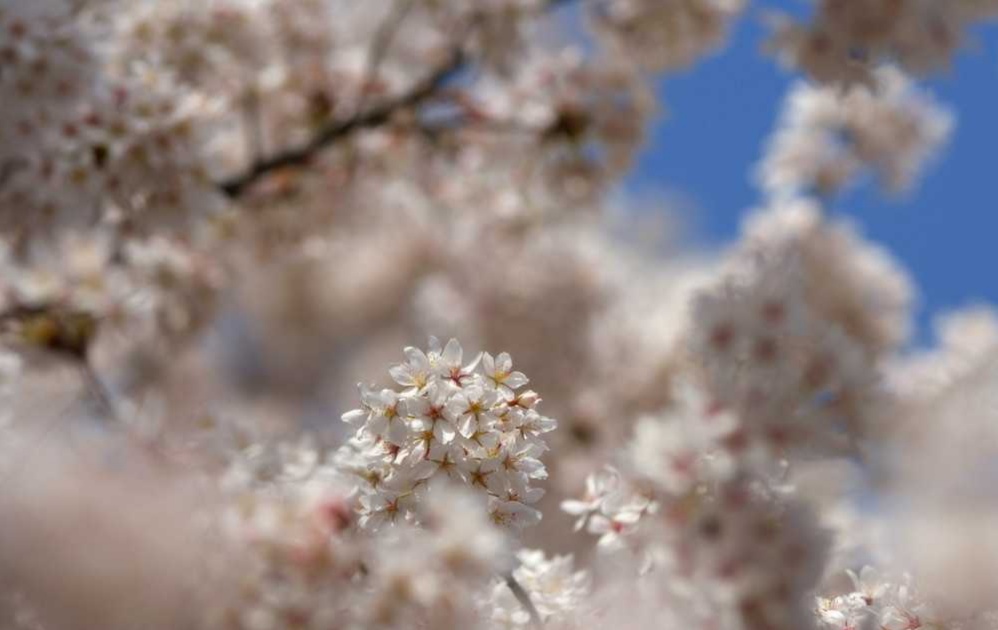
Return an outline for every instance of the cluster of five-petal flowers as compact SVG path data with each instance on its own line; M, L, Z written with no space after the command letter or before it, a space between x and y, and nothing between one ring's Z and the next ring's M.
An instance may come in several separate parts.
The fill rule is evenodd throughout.
M355 472L362 481L358 490L362 523L372 526L401 519L412 520L420 497L432 478L445 477L478 490L487 495L490 517L499 524L518 528L537 523L541 513L530 506L544 494L530 482L547 477L547 472L539 457L548 448L542 436L556 427L555 421L538 413L535 408L540 399L532 390L517 391L529 382L525 375L512 369L512 360L506 352L495 356L482 352L469 362L463 363L463 349L453 338L442 349L432 338L429 353L410 346L404 350L406 361L390 369L393 380L404 388L401 392L391 389L374 390L361 384L361 408L343 414L343 420L356 429L349 446L362 456L353 459Z

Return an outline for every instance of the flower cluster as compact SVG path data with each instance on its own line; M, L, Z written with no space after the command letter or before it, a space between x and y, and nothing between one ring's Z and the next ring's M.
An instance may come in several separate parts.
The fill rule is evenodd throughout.
M643 515L656 512L658 508L656 503L625 485L616 469L609 466L602 471L589 475L586 480L586 490L582 499L567 499L561 503L562 510L576 517L574 529L578 531L585 527L589 533L600 536L598 545L609 549L622 547L624 537L633 531Z
M599 546L607 551L627 547L638 554L643 579L667 589L659 595L668 601L671 612L686 623L699 626L799 628L808 621L805 596L816 585L825 559L826 537L808 508L783 492L775 473L725 447L737 428L736 418L707 407L703 397L688 389L679 393L679 402L670 414L641 421L625 463L630 468L625 478L613 467L588 478L585 498L563 502L562 509L579 517L576 528L587 522L590 533L600 535Z
M642 65L652 69L681 68L692 64L699 58L722 44L727 34L728 26L739 15L745 4L742 0L598 0L592 3L592 18L597 29L611 45L626 55L636 58Z
M943 319L938 351L911 351L914 289L894 260L823 206L850 201L838 192L875 177L887 192L908 192L951 133L955 117L913 79L949 60L972 23L998 15L998 0L816 0L810 24L776 20L775 52L815 81L794 85L757 174L762 200L735 247L717 260L686 250L674 257L673 209L615 188L649 134L660 80L719 49L748 2L729 0L0 0L0 627L22 630L341 630L582 628L728 630L996 630L998 574L994 477L998 446L998 314L983 305ZM359 408L349 412L357 378L391 362L398 348L433 331L503 353L468 356L456 340L409 348L379 384L360 385ZM865 562L906 577L883 580Z
M853 81L869 79L869 63L876 63L884 59L894 60L910 71L923 72L945 67L954 53L964 42L966 30L977 21L992 19L998 14L998 4L991 0L956 0L944 3L915 0L821 0L809 25L802 24L782 15L776 16L774 46L784 59L822 81Z
M362 408L345 413L342 419L357 430L348 447L356 453L350 466L363 482L360 499L363 525L371 527L413 519L416 501L432 479L446 477L476 489L488 496L490 517L497 524L520 528L538 523L542 514L530 506L540 499L544 490L531 485L533 481L547 478L547 472L539 457L548 448L542 436L557 427L555 421L539 414L535 408L540 398L531 390L517 391L529 381L522 373L513 370L510 356L504 352L495 357L485 352L464 364L462 347L454 338L441 349L433 339L428 353L410 346L405 349L407 361L390 369L393 380L405 388L400 392L392 389L374 390L361 386Z
M501 532L488 522L478 497L459 487L433 496L418 505L420 528L402 524L375 537L356 527L347 481L332 461L323 461L313 447L285 445L265 455L253 446L233 461L223 480L229 502L221 516L223 540L219 563L237 562L242 588L222 592L215 606L209 608L208 627L230 627L249 630L263 629L351 627L405 628L417 622L432 627L473 627L480 613L475 599L487 588L494 567L502 565L505 543ZM214 573L224 573L228 567L217 566ZM238 558L230 557L238 549Z
M895 191L909 190L929 159L937 154L949 136L954 122L952 115L895 68L884 65L873 76L872 85L854 85L847 88L800 83L792 88L787 98L779 127L771 139L769 148L759 170L763 190L774 195L790 195L812 192L828 195L848 186L865 169L872 170L885 188Z
M944 618L934 611L932 606L919 594L910 575L904 574L898 582L889 581L871 566L864 566L858 574L850 570L847 571L853 590L844 594L831 597L819 597L817 601L817 615L822 628L829 630L846 630L854 628L876 627L886 630L905 630L921 628L979 627L966 620ZM986 620L983 627L988 627Z
M242 96L242 92L256 87L258 69L266 69L274 54L272 33L265 32L266 12L272 3L240 0L213 1L207 10L192 10L187 2L141 2L132 10L124 13L115 25L122 56L153 61L169 69L180 82L216 94Z
M586 571L575 571L572 556L556 556L549 559L541 550L523 549L515 554L519 565L511 575L527 594L545 626L563 627L586 618L586 614L590 612L586 601L592 590L590 574ZM512 592L505 580L496 579L481 602L481 606L491 628L508 630L529 627L533 620Z
M104 332L114 331L127 337L128 343L116 345L119 349L134 348L143 344L184 339L203 328L208 319L222 274L221 266L198 247L162 235L146 239L130 239L122 244L105 237L77 234L61 237L50 254L37 263L27 264L8 251L0 251L0 268L4 276L0 283L0 310L5 312L58 310L81 313L99 323Z
M627 166L642 133L644 124L654 110L651 96L629 68L617 64L595 63L585 58L582 50L573 47L556 52L535 49L518 66L512 81L498 77L486 77L475 90L475 114L498 124L535 131L540 137L552 164L546 177L550 179L557 166L568 170L567 175L585 167L584 157L593 157L582 151L570 151L588 146L599 147L605 155L606 168L611 172L618 172Z
M732 269L715 287L703 292L694 302L692 354L698 364L712 404L737 411L743 425L730 439L729 447L736 450L760 446L783 456L802 448L827 454L843 451L872 425L878 398L876 360L906 338L911 290L906 279L883 253L864 244L847 226L827 222L810 202L796 201L777 205L775 209L757 216L748 226L746 248L734 257Z
M700 324L694 332L697 354L712 403L720 409L734 409L740 416L741 424L723 440L730 452L751 452L760 447L767 458L773 454L784 456L802 448L836 452L844 447L842 439L859 426L870 396L869 389L875 380L860 349L840 331L824 327L828 324L803 308L803 301L790 293L800 287L800 278L786 272L794 262L777 260L761 269L758 278L743 284L723 286L719 291L703 295L695 307Z
M98 2L76 10L53 2L42 8L16 3L0 14L5 71L0 74L0 99L15 104L0 115L0 222L22 235L43 226L80 227L104 220L135 220L136 215L156 217L160 222L175 225L191 207L210 213L217 201L201 156L198 129L214 113L210 104L147 65L129 64L114 69L114 48L98 44L108 29L108 18Z

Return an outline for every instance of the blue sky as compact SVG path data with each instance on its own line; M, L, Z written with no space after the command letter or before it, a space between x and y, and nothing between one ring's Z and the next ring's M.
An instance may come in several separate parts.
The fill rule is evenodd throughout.
M929 167L917 188L899 199L884 195L873 185L865 185L841 197L830 211L853 218L867 237L885 246L909 271L919 288L918 341L929 341L932 317L940 312L980 302L998 303L998 90L998 26L976 32L973 48L960 54L950 71L922 83L957 114L957 126L942 156ZM734 240L745 212L758 204L760 196L752 181L752 171L779 111L786 88L795 78L759 52L767 31L752 11L741 20L726 49L683 74L673 75L660 83L659 94L668 114L655 125L645 150L625 187L638 192L668 191L688 199L691 228L700 241L717 246Z

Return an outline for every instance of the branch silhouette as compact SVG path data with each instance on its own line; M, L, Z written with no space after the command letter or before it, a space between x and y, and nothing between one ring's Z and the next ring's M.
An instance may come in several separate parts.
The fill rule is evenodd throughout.
M344 120L334 121L319 130L314 137L302 145L285 150L255 162L244 172L217 184L224 194L232 198L238 197L257 181L274 171L288 167L304 165L311 161L315 155L336 142L360 130L379 126L389 121L397 112L417 106L435 95L441 87L465 67L465 57L459 49L450 54L448 60L407 91L364 110Z

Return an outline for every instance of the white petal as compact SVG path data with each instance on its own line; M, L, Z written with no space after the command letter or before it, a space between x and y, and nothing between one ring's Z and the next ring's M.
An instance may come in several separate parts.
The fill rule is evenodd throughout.
M370 413L362 409L356 409L345 413L341 417L342 421L356 427L363 426L366 422Z
M453 440L456 433L455 428L449 422L438 421L434 427L434 437L440 442L445 444L449 443Z
M513 372L504 380L504 384L511 389L516 389L528 383L529 381L523 373L516 371L518 372Z
M411 372L408 366L400 364L394 366L389 369L389 373L395 382L401 385L410 386L414 384Z
M592 534L604 534L611 531L611 521L607 518L598 514L593 516L589 521L587 531Z
M451 338L446 345L441 356L442 360L446 365L451 366L460 367L461 360L463 355L463 351L459 342L455 339Z
M572 515L578 515L592 511L591 503L572 499L561 501L560 507L562 511Z
M495 367L493 358L488 352L483 352L481 361L484 371L487 375L491 375L495 373Z

